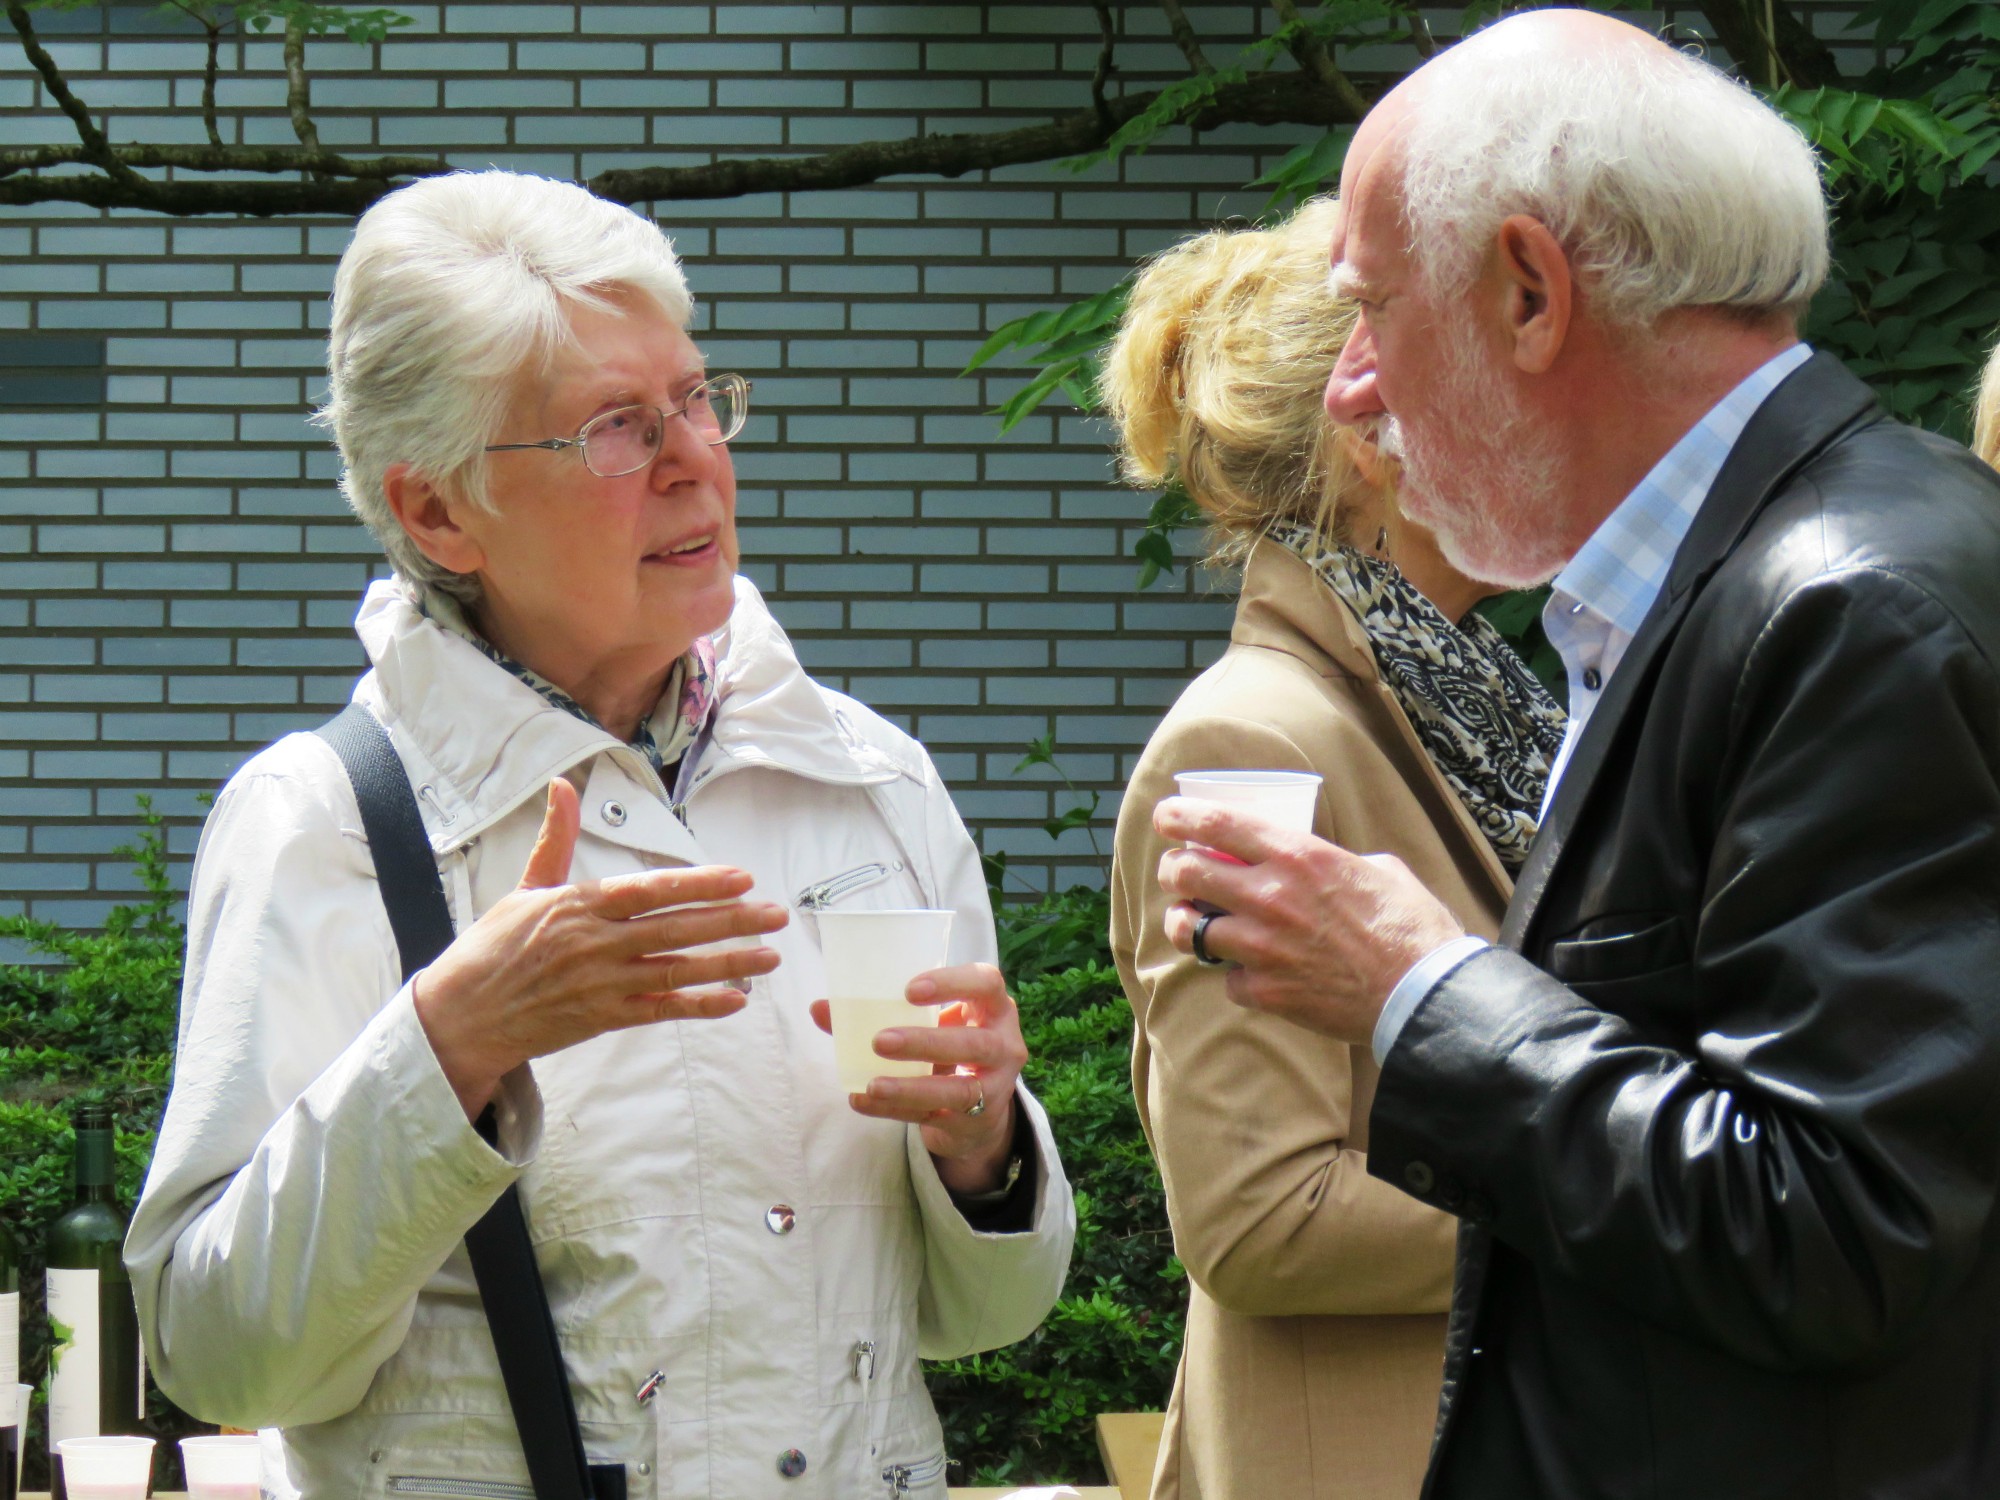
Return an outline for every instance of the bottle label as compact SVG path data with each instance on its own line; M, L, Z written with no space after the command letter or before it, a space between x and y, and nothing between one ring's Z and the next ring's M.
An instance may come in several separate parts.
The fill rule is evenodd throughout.
M11 1387L19 1382L19 1306L20 1298L18 1293L0 1293L0 1388Z
M47 1295L50 1330L49 1441L52 1458L61 1439L102 1435L100 1404L100 1303L98 1270L47 1269Z

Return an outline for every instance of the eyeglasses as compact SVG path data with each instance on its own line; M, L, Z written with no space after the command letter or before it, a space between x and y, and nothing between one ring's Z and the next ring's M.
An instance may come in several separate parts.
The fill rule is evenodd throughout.
M553 438L537 442L487 445L485 452L578 449L589 472L603 478L621 477L648 466L660 452L668 418L683 415L705 445L716 446L739 434L746 420L751 381L734 373L715 376L695 389L681 407L668 411L652 405L630 405L600 414L585 424L573 438Z

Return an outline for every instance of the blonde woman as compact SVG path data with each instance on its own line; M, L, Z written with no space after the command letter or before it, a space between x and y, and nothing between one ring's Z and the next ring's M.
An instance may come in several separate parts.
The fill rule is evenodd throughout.
M1976 395L1973 451L1988 464L2000 470L2000 341L1995 346L1988 360Z
M1561 742L1563 714L1472 607L1488 590L1450 569L1427 533L1399 517L1386 488L1390 463L1334 437L1320 394L1354 317L1326 288L1333 204L1320 200L1277 229L1210 233L1167 252L1141 275L1104 381L1131 480L1154 487L1178 479L1206 514L1220 561L1244 564L1230 648L1175 704L1143 753L1120 813L1113 878L1113 951L1137 1020L1132 1071L1139 1112L1162 1172L1177 1248L1191 1279L1187 1334L1153 1489L1154 1500L1414 1500L1421 1484L1440 1380L1456 1221L1367 1175L1365 1156L1376 1069L1370 1054L1229 1003L1222 968L1201 965L1166 942L1152 809L1180 770L1228 767L1310 769L1325 778L1313 831L1348 847L1400 856L1474 933L1494 934L1531 839L1549 765Z

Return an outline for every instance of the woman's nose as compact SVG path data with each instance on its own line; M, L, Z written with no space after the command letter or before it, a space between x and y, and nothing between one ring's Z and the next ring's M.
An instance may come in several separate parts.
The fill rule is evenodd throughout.
M666 417L659 450L654 459L651 472L657 482L668 484L689 481L704 481L714 478L719 462L717 446L709 444L684 412Z
M1349 426L1361 426L1387 414L1377 391L1375 347L1372 335L1363 321L1356 325L1343 348L1326 386L1324 405L1332 421Z

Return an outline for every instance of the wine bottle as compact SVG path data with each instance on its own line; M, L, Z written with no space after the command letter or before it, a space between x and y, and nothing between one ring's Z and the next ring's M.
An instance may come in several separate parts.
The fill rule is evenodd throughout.
M54 1500L63 1500L65 1489L56 1444L64 1438L103 1435L135 1435L143 1432L145 1373L131 1283L121 1258L127 1223L115 1203L114 1126L108 1106L87 1103L75 1110L75 1197L73 1205L50 1226L47 1242L47 1297L50 1331L49 1443Z
M0 1500L15 1500L19 1449L23 1445L28 1412L13 1408L19 1382L19 1249L6 1223L0 1221ZM11 1424L6 1420L10 1412L14 1415Z

